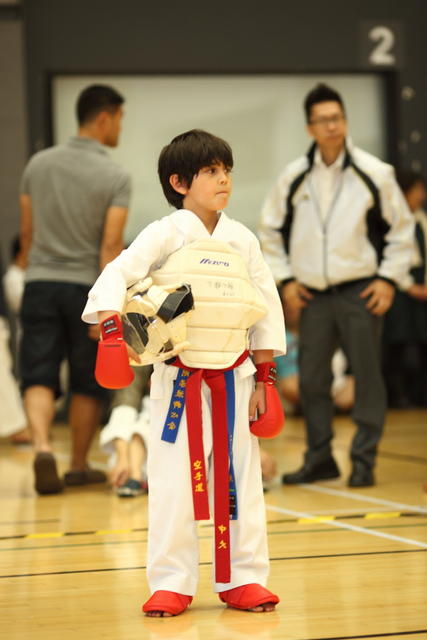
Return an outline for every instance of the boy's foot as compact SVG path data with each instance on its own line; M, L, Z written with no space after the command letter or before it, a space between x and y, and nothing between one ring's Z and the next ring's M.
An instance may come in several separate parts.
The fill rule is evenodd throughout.
M32 440L30 431L28 427L26 427L20 431L15 433L10 436L10 440L11 444L18 445L22 445L31 444Z
M116 489L117 495L121 497L134 497L146 494L148 490L148 486L146 482L145 483L131 478L126 481L126 483Z
M191 604L193 597L170 591L163 590L159 590L154 592L147 602L143 605L142 610L148 617L169 617L178 615L185 611L187 607Z
M89 484L93 484L106 482L107 478L106 474L103 471L87 467L86 469L82 470L71 470L67 471L64 475L64 484L67 486L81 486Z
M63 488L63 484L58 474L55 459L52 453L48 452L39 452L36 456L33 465L35 476L35 488L37 492L42 495L54 494L62 492Z
M269 612L274 611L276 604L280 602L279 597L260 585L255 583L244 585L225 591L219 593L220 600L228 605L229 607L244 610L255 612Z

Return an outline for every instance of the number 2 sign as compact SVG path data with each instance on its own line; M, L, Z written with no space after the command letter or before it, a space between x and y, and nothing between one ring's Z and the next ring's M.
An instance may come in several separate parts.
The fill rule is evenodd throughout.
M363 67L373 67L385 69L394 69L402 66L403 50L403 45L402 28L401 23L394 21L381 21L376 22L372 21L366 22L362 22L361 37L361 46Z

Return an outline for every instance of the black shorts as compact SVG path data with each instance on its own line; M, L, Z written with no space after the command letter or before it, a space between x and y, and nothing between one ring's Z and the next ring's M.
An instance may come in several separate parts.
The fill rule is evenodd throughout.
M89 285L49 281L34 281L26 284L23 299L21 315L23 334L21 349L21 377L23 390L36 385L46 386L53 389L56 396L61 394L59 375L60 363L66 358L69 365L69 386L71 392L103 399L107 392L95 381L94 372L98 342L88 337L88 325L81 320L81 315L86 302L89 289Z

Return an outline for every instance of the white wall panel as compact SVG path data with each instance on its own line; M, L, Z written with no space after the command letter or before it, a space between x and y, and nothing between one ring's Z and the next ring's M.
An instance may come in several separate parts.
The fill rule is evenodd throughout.
M125 116L120 146L111 155L131 172L134 185L130 216L126 233L129 242L145 224L171 211L164 198L157 178L156 165L161 148L179 133L191 128L203 128L226 139L231 144L234 154L234 192L227 211L230 215L239 219L255 231L262 202L269 188L286 163L305 152L311 142L306 133L302 103L307 92L319 81L327 82L341 92L346 103L351 135L355 144L382 158L385 152L384 95L382 78L374 74L356 75L339 75L165 76L57 76L53 82L54 142L63 142L76 131L74 108L77 96L81 89L92 83L109 83L126 97Z

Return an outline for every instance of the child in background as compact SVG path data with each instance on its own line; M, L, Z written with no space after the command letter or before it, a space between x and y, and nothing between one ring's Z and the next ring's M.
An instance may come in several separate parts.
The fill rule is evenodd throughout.
M134 367L135 378L131 385L123 389L119 389L114 392L112 402L112 411L108 422L102 430L100 436L100 444L104 451L109 454L110 480L117 493L120 497L135 497L147 493L146 463L149 421L149 399L148 395L149 379L152 371L152 367Z
M3 277L4 292L8 308L14 314L18 316L20 312L25 284L25 273L26 265L22 256L19 235L13 239L11 250L11 260Z
M399 283L392 306L385 316L383 337L384 357L384 372L390 406L396 408L427 407L427 230L427 213L424 208L427 201L427 181L421 174L414 172L406 172L398 175L398 181L409 207L415 219L415 232L413 254L411 269L404 282Z
M8 316L8 311L18 312L22 296L23 280L18 279L14 286L17 294L21 286L21 292L16 301L18 308L14 307L13 302L10 298L11 291L7 275L10 271L11 266L0 282L0 437L8 437L12 444L31 444L31 436L24 411L17 381L13 373L13 361L10 346L10 334Z

